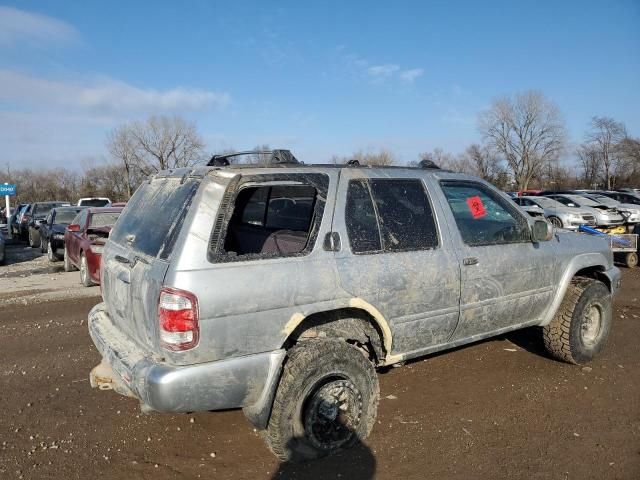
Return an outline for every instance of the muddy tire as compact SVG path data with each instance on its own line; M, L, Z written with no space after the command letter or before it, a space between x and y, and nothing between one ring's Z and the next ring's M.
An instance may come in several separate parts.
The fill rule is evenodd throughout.
M546 349L553 357L569 363L580 364L590 361L604 348L610 331L612 320L612 305L610 292L602 282L596 280L583 278L575 278L570 284L560 307L551 323L543 328L543 336Z
M301 342L289 351L274 401L271 415L264 438L272 452L282 461L300 462L318 458L350 448L368 436L375 421L379 396L379 385L374 366L359 349L339 339L318 339Z
M80 258L80 271L81 283L86 287L90 287L95 285L91 278L87 261L86 256L83 251Z
M636 268L638 264L638 254L635 252L630 252L626 254L625 259L625 265L629 268Z
M64 271L67 272L71 272L75 270L75 268L71 262L68 253L66 246L65 245L64 254Z

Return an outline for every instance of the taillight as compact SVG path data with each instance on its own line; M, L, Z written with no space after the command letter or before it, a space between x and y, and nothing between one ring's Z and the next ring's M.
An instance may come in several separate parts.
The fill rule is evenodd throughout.
M199 338L199 323L198 304L196 296L189 292L164 286L161 291L158 304L158 315L160 331L160 343L163 348L174 351L178 351L187 350L197 345Z

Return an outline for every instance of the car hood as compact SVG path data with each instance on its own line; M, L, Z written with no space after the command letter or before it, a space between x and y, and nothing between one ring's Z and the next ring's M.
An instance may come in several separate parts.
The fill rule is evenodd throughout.
M613 255L610 247L608 235L594 235L583 233L573 232L565 230L555 229L555 235L559 243L563 245L575 255L583 253L601 253L607 260L606 269L613 267Z

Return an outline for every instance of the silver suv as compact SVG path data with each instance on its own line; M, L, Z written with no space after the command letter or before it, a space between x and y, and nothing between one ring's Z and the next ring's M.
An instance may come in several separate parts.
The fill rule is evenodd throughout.
M611 301L621 281L606 240L554 229L548 222L532 220L505 195L481 179L432 168L376 168L298 164L293 157L276 150L271 161L261 166L224 166L226 157L215 158L212 166L161 172L143 184L131 199L112 232L102 256L102 289L104 300L89 313L89 331L103 361L90 374L92 386L107 389L138 399L143 411L176 412L208 411L242 407L251 424L263 431L268 446L280 459L298 461L320 457L349 447L369 434L375 421L380 391L375 369L526 327L540 326L550 356L576 364L589 361L604 347L611 324Z

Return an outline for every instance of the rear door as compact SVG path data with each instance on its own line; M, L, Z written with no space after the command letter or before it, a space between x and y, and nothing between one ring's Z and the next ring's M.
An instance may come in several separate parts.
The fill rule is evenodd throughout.
M80 226L80 231L76 232L68 232L67 240L65 241L65 245L67 253L71 262L77 266L79 265L79 252L81 236L83 235L85 224L86 226L88 211L81 211L76 217L72 223Z
M333 229L341 235L342 247L336 257L342 287L352 295L374 306L389 321L393 336L393 354L417 352L427 347L447 342L454 330L459 316L460 273L457 260L447 235L441 227L440 214L430 197L420 171L407 172L405 178L387 178L388 171L377 176L375 171L356 169L343 169L341 176Z
M546 312L553 296L555 272L555 248L553 242L531 243L528 221L513 204L488 185L476 181L442 180L440 185L453 220L451 224L457 226L456 236L459 240L459 256L461 260L461 308L460 321L453 338L455 340L467 338L538 319Z
M160 177L144 183L133 196L111 232L102 256L102 293L112 322L121 330L144 345L157 345L157 305L160 291L176 241L186 214L200 183L200 178Z

